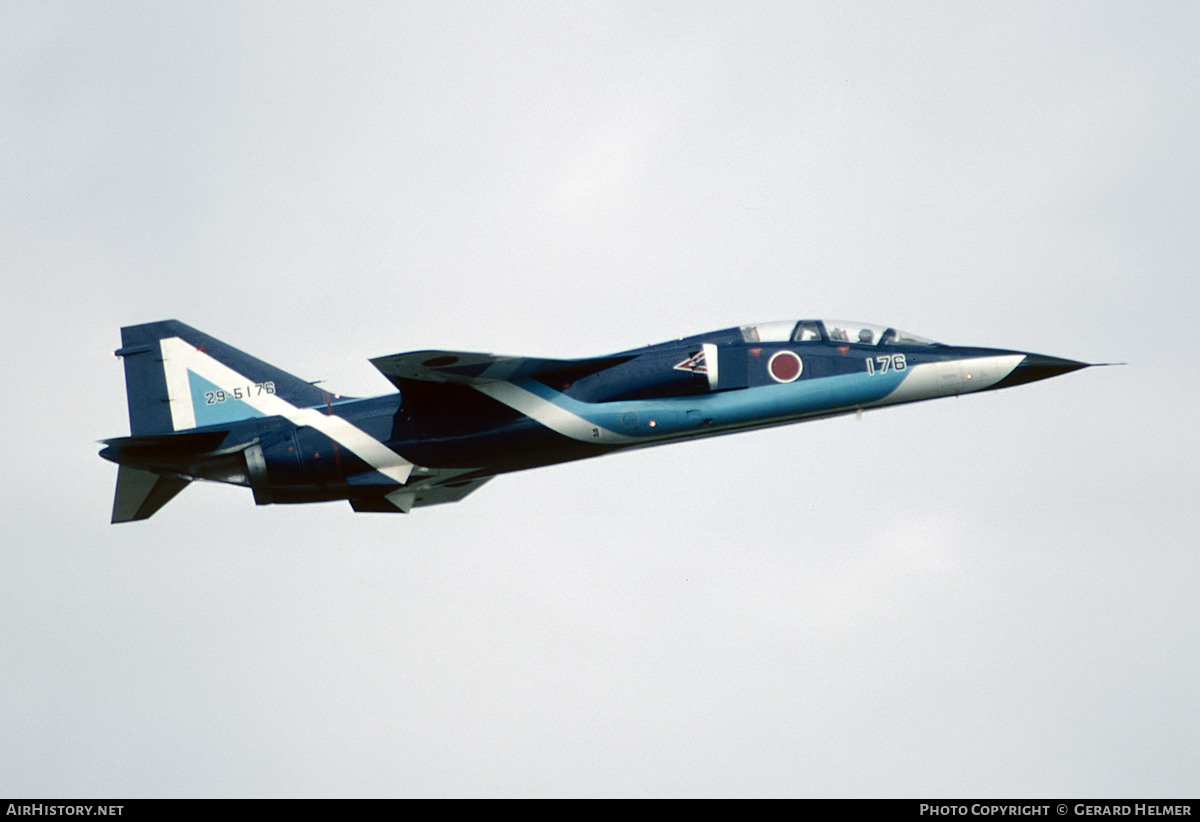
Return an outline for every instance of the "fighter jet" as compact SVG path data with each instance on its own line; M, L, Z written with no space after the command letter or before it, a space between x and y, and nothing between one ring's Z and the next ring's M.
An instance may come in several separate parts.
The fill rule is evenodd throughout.
M407 512L415 507L459 501L497 475L631 449L839 415L899 404L1015 386L1088 367L1082 362L1012 350L944 345L888 326L823 319L807 319L735 327L590 359L548 359L436 350L403 353L370 360L397 391L373 398L347 398L287 373L174 319L124 327L117 356L123 359L131 436L104 440L101 456L119 465L112 523L147 519L196 479L249 487L257 505L345 500L359 512Z

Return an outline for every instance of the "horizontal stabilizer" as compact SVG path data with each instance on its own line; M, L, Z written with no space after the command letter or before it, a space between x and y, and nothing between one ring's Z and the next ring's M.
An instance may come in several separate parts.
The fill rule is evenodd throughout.
M196 432L186 432L113 438L102 441L108 447L100 454L107 457L106 452L140 456L155 454L170 456L186 454L204 454L213 452L228 436L228 430L211 430Z
M147 519L173 498L189 484L190 480L170 476L166 476L122 465L119 469L111 523L117 523Z
M398 354L371 359L371 363L399 387L399 380L410 380L467 385L485 382L508 381L524 378L534 378L544 382L568 384L581 378L627 361L633 357L624 355L574 360L547 359L468 352L428 350Z

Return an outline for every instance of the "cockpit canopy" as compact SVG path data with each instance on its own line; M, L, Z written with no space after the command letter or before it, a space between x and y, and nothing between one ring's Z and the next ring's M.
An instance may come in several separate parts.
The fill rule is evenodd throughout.
M825 319L820 320L780 321L740 327L745 342L839 342L871 346L888 346L892 345L917 346L938 345L934 341L890 327L858 322Z

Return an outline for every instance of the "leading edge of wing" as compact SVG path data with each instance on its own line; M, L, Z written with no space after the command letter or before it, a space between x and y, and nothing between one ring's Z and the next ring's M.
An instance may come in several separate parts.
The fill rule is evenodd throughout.
M535 378L542 381L568 383L588 375L632 359L632 355L619 355L587 359L565 360L495 355L486 353L436 350L424 350L373 358L369 361L399 388L401 380L416 380L435 383L468 385L484 382L509 381L524 378Z

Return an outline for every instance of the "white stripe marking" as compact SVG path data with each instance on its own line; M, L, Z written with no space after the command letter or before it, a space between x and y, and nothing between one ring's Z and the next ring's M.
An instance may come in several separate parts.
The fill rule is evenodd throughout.
M719 384L719 373L718 348L716 344L707 343L703 343L702 348L709 387L710 391L716 391Z
M880 401L880 405L891 404L984 390L1008 376L1025 357L1020 354L950 360L909 366L903 381L889 394Z
M638 438L619 434L585 419L556 404L512 383L506 382L485 382L473 384L474 389L533 419L542 425L562 435L578 441L605 444L623 444L643 441Z

